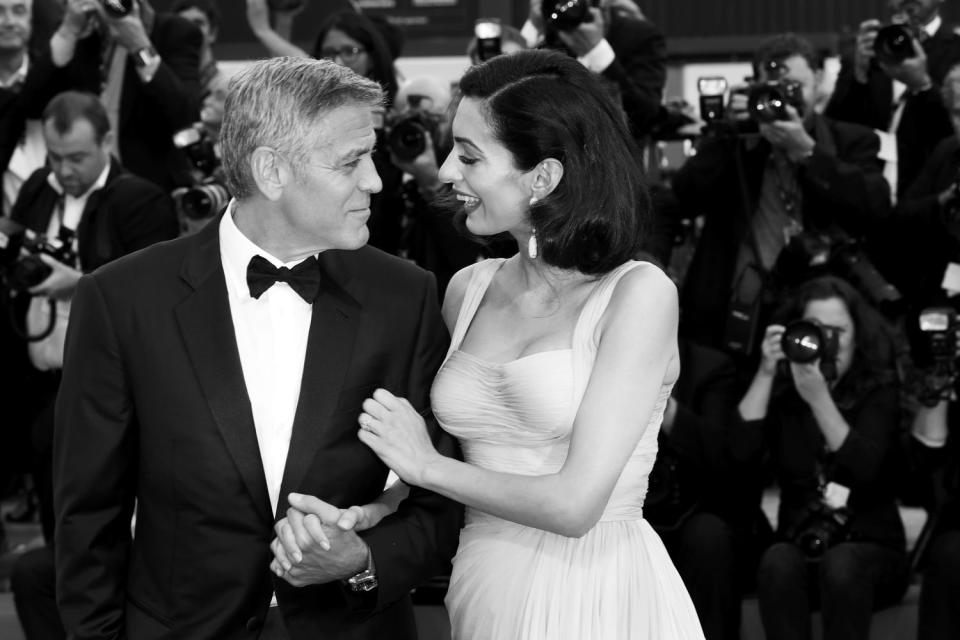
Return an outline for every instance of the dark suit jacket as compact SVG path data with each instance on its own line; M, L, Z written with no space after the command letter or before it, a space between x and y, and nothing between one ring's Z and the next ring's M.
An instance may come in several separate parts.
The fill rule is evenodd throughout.
M928 59L928 70L934 84L934 89L914 95L908 96L897 132L898 160L898 194L903 193L916 178L929 155L941 139L952 134L952 128L938 88L949 69L960 60L960 37L944 24L934 35L923 42L923 47ZM829 117L885 131L889 128L894 110L892 79L874 62L870 67L866 84L857 82L854 73L853 50L842 56L841 68L834 91L824 113Z
M358 598L335 583L295 589L269 572L274 523L288 509L284 496L293 491L314 495L339 507L367 503L379 496L389 471L357 437L357 418L362 401L379 385L408 398L416 408L428 409L430 384L448 346L432 275L372 248L321 253L324 287L313 308L302 386L276 514L271 512L252 415L234 334L219 246L219 225L213 222L196 234L122 259L81 280L73 303L57 417L54 458L59 606L67 629L79 638L257 638L274 589L293 640L320 638L414 638L410 589L441 571L457 545L461 511L456 504L415 487L396 513L362 534L372 551L381 585L366 598ZM455 454L452 439L435 432L440 451ZM134 500L138 500L136 538L130 541L129 526Z
M755 212L770 146L762 139L751 147L742 138L705 138L695 156L688 159L673 179L673 188L686 216L705 216L704 226L681 292L681 329L686 339L722 349L724 324L730 298L739 247L750 231L750 221ZM862 236L876 220L890 215L889 188L882 175L882 164L877 158L879 140L873 132L860 126L818 117L820 123L810 131L816 142L813 155L799 171L803 202L802 215L805 228L825 230L836 224L854 238ZM742 164L745 189L741 189L738 164Z
M179 231L177 218L171 197L154 184L125 172L114 160L103 188L95 192L88 198L77 232L78 252L82 270L88 272L122 256L158 242L175 238ZM13 219L39 233L46 233L49 223L60 197L48 182L50 168L41 168L34 172L23 185L11 213Z
M173 146L172 135L198 120L201 89L199 78L199 62L202 37L198 29L188 21L173 14L156 13L149 36L162 61L150 83L143 84L132 61L128 59L121 91L118 139L121 159L128 170L157 184L168 191L175 186L191 184L190 165L187 157ZM100 65L101 37L96 33L78 43L74 57L64 68L54 67L48 45L31 72L47 90L34 96L27 108L38 118L50 98L63 91L72 89L100 94Z
M606 38L617 56L601 76L619 86L623 106L632 131L637 138L649 135L661 114L662 95L666 80L666 43L663 34L652 22L613 12Z

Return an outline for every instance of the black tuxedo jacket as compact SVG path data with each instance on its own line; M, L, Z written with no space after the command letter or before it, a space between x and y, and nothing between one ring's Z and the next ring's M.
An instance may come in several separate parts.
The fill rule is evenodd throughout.
M104 187L91 194L86 203L79 225L76 231L80 264L83 272L89 272L117 258L155 243L176 238L179 232L177 218L171 197L152 183L125 172L117 162L113 161ZM23 185L11 213L11 218L39 233L45 233L61 196L49 185L50 168L41 168L34 172Z
M428 409L430 384L448 346L432 276L409 263L371 248L322 252L323 288L313 308L301 390L276 514L271 512L253 419L234 334L219 247L219 225L214 222L195 235L153 247L113 263L82 279L75 294L58 405L54 455L58 597L66 629L78 638L178 639L257 638L274 589L293 640L324 638L415 638L410 589L442 571L457 546L461 512L457 504L415 487L396 513L362 534L372 551L381 586L366 597L357 597L336 583L294 589L269 571L274 522L287 511L286 495L295 490L343 507L373 501L382 491L388 470L357 437L360 404L378 386L408 398L415 407ZM456 454L453 440L438 430L434 435L441 452ZM128 526L137 500L136 534L132 541Z
M897 132L898 162L898 193L902 194L916 178L935 147L943 138L953 133L947 111L943 104L939 89L942 80L951 67L960 61L960 37L944 23L934 35L924 41L922 46L927 56L928 72L934 83L933 89L907 97ZM834 119L859 124L883 131L889 130L895 106L893 99L893 82L876 63L871 64L866 83L860 83L855 79L853 51L842 57L841 68L834 91L824 113Z
M190 165L186 156L174 147L171 136L179 130L189 126L198 119L202 89L199 80L199 63L202 37L198 29L188 21L175 15L157 12L148 36L163 61L149 83L142 83L131 58L127 61L121 91L117 137L122 162L128 170L169 190L178 185L191 184ZM54 67L48 45L30 72L33 80L46 89L31 94L28 109L37 118L51 98L64 90L79 90L99 95L101 91L100 61L102 42L96 33L78 43L73 59L63 68Z

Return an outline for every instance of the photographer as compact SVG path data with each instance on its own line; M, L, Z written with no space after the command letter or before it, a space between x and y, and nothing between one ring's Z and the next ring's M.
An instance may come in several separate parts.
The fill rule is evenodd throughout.
M761 362L738 408L739 422L731 431L730 450L736 461L748 466L757 465L768 453L781 491L777 533L779 539L761 557L757 578L760 613L768 639L810 637L810 612L819 605L822 612L825 640L868 637L872 610L898 602L907 587L908 571L904 534L894 497L897 477L892 463L899 423L899 390L894 367L894 342L883 321L854 288L839 278L826 277L808 281L792 293L776 317L781 321L767 326L763 340Z
M881 173L882 165L877 156L879 140L871 130L820 116L812 109L822 76L819 56L808 41L790 33L769 38L753 56L758 82L752 86L753 102L740 90L732 91L727 108L727 122L701 139L696 154L687 160L673 178L673 189L685 216L704 216L704 226L681 291L681 332L686 338L748 358L755 352L764 317L775 304L778 291L785 283L777 281L775 266L791 240L823 235L860 238L874 221L889 213L889 189ZM752 124L753 133L743 133L744 124ZM785 103L777 115L771 107Z
M531 47L540 45L567 50L591 71L599 75L603 84L622 104L633 134L638 139L647 137L661 116L662 93L666 82L666 46L664 37L657 27L645 17L633 3L620 0L577 0L564 12L567 16L582 15L582 19L548 21L544 16L544 6L549 9L565 3L555 0L530 0L530 12L522 31Z
M925 161L938 142L951 133L949 121L938 96L938 89L948 70L960 60L960 37L944 23L938 11L944 0L890 0L891 25L885 28L876 18L860 23L853 51L841 57L841 68L833 94L825 110L827 116L844 121L858 123L879 131L884 139L884 158L888 163L886 171L895 197L902 195L917 177ZM907 30L898 32L894 25L903 25Z
M960 611L956 605L960 600L960 440L956 435L960 428L956 424L956 402L942 399L933 406L924 406L919 409L913 421L911 432L905 442L907 481L913 495L928 511L928 521L918 543L920 568L923 572L918 621L918 640L952 640L960 636Z
M33 72L42 75L51 95L66 90L86 91L98 95L105 106L116 139L112 151L129 171L153 182L168 191L176 186L190 183L190 163L171 143L172 134L197 120L201 95L199 68L202 37L198 28L180 16L154 11L147 0L130 0L124 3L131 9L122 16L108 12L101 0L67 0L62 21Z

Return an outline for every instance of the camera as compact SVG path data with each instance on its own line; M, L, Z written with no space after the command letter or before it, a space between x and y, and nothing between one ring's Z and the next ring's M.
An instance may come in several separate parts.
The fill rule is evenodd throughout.
M915 37L915 30L907 24L894 23L881 27L877 32L874 43L875 58L880 62L889 65L896 65L915 55L913 42Z
M811 501L806 507L805 512L794 528L789 538L804 552L808 559L813 560L819 559L827 549L849 539L849 512L845 507L832 508L818 499Z
M787 324L781 337L781 348L789 361L801 364L811 363L819 360L821 370L826 380L834 380L837 376L837 357L839 349L839 337L837 331L811 320L799 319Z
M548 27L561 31L568 31L576 29L580 25L591 20L590 8L598 6L598 0L543 0L541 7L543 20Z
M501 39L502 27L499 19L495 18L488 18L486 19L478 19L475 24L474 33L477 44L477 58L482 62L486 61L502 53Z
M0 217L0 277L6 287L12 291L22 292L40 284L50 276L52 269L40 259L39 254L45 254L66 265L76 265L77 256L72 245L73 232L62 227L60 238L50 238L37 233L6 217Z
M764 67L768 80L752 82L747 86L748 108L748 113L753 120L759 123L770 123L780 120L789 120L787 106L793 106L801 116L804 110L803 88L801 83L784 77L789 70L780 61L770 60L765 63Z
M133 0L101 0L102 7L109 16L116 18L122 18L128 15L133 10L134 4Z
M949 400L954 398L954 384L956 379L957 335L958 326L956 311L950 307L927 307L920 312L918 319L920 338L916 355L916 360L923 372L916 381L915 385L917 398L924 406L933 407L941 400Z
M183 217L190 220L200 220L211 217L226 205L230 198L230 194L219 175L220 163L210 136L200 122L176 132L173 137L174 146L184 152L190 160L199 175L195 185L175 189L172 194L178 213Z
M428 111L423 103L431 99L427 96L412 94L407 97L410 108L402 112L387 114L384 132L387 150L402 162L411 162L419 156L426 150L428 133L435 145L438 140L439 127L443 120L443 116Z

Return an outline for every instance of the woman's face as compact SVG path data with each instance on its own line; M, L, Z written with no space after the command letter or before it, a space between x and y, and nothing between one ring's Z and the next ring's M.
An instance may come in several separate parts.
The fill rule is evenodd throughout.
M472 234L484 236L493 235L507 231L529 232L528 214L531 195L532 172L523 172L515 168L512 154L494 137L481 108L481 101L465 97L460 103L452 124L454 147L439 170L439 180L452 185L467 214L466 226Z
M836 297L819 300L812 300L807 303L804 313L804 319L813 320L837 332L839 345L837 360L837 373L840 378L849 370L852 363L856 341L854 321L844 301Z
M372 66L370 54L362 44L338 29L331 29L323 39L320 52L321 57L329 59L349 68L361 76L368 77Z

